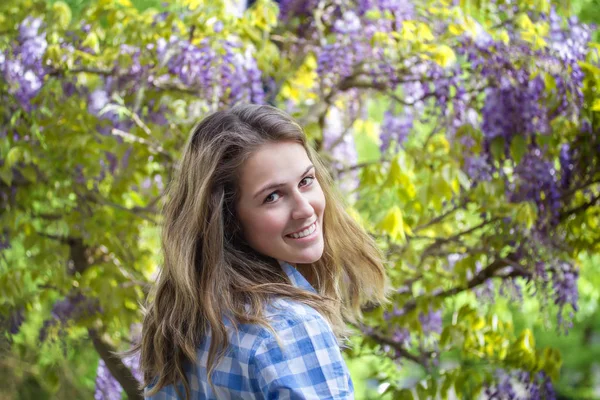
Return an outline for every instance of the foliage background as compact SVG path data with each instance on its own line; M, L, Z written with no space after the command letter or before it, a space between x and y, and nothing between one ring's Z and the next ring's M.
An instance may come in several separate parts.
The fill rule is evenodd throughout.
M390 259L390 273L399 290L393 309L366 312L366 326L358 327L353 349L345 354L353 375L358 398L430 398L436 396L507 398L513 390L524 399L551 382L561 398L600 398L600 257L598 253L598 135L596 82L600 79L596 47L575 62L588 62L579 81L572 77L574 66L555 72L551 61L528 51L549 47L547 26L535 17L553 8L562 19L576 14L583 23L600 23L600 3L589 0L561 3L525 1L515 3L516 13L503 2L417 2L414 15L393 3L370 2L385 12L364 17L384 21L365 45L353 35L351 14L337 15L345 24L327 19L327 5L350 2L306 2L307 8L283 0L279 17L274 2L258 1L239 19L219 2L187 1L12 1L0 5L2 123L2 266L0 270L0 312L4 333L1 344L0 397L24 399L63 398L120 398L120 391L99 356L109 349L125 349L135 338L141 302L160 260L156 225L157 207L171 167L193 122L211 110L238 101L267 101L286 109L302 121L308 134L330 163L353 214L377 237ZM449 80L442 78L456 63L473 64L457 39L472 34L483 25L500 44L511 34L506 50L499 44L496 52L524 70L545 75L544 95L526 97L512 118L535 109L531 119L553 114L550 133L515 131L490 138L484 123L494 113L484 107L493 96L476 85L484 72L466 67ZM504 176L519 182L519 167L530 154L534 136L548 147L549 166L526 165L526 178L544 184L540 196L510 201L501 182ZM214 62L220 81L201 74L186 76L185 57L156 64L158 52L138 53L135 46L158 46L158 38L168 39L179 28L199 40L169 43L186 55L190 66ZM559 182L565 174L563 146L569 143L574 166L580 166L555 211L548 201L554 189L545 171L551 170ZM28 53L21 29L27 16L45 19L44 54ZM523 268L481 276L481 262L507 259ZM418 102L413 92L424 89L397 82L404 75L430 84L432 102ZM356 71L366 60L344 56L362 51L351 44L363 44L378 60L357 78ZM8 61L13 57L42 79L40 89L24 70L11 76ZM507 175L468 164L487 151L487 161ZM559 215L575 210L572 216L555 223L546 221L544 206ZM470 104L480 117L476 124L463 115L460 101ZM559 250L538 233L549 231L567 244ZM415 56L424 69L414 73L402 60ZM577 141L585 120L590 126L591 138ZM148 80L157 70L179 79ZM536 242L512 260L518 244ZM553 262L564 258L564 275L558 274ZM538 261L543 261L546 275L533 272ZM559 291L567 276L576 286ZM510 74L511 66L499 68L499 76ZM448 26L438 21L455 18L456 24ZM473 96L461 100L460 87ZM441 215L450 217L445 223L433 223ZM580 108L578 103L576 85L582 89ZM468 145L461 137L472 137L476 144ZM542 112L529 104L548 106ZM135 362L124 363L135 373ZM491 179L478 179L487 170ZM570 303L579 308L570 316ZM125 372L118 381L128 384Z

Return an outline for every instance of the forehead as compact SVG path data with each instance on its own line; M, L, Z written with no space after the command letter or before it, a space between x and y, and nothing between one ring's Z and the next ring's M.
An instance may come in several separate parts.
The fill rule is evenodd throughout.
M306 168L311 162L304 148L301 144L294 142L277 142L275 143L268 143L261 146L250 156L242 166L240 173L240 181L242 185L242 192L245 186L255 188L264 184L273 183L283 183L293 179L297 179L299 174L302 174Z

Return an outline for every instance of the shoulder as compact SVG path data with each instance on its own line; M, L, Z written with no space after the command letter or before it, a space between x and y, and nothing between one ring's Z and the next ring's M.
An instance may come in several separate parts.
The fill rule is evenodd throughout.
M248 345L252 342L255 346L258 342L273 339L277 336L285 338L304 327L305 329L318 330L333 334L330 324L317 310L301 302L290 299L283 298L279 298L269 302L265 309L264 314L267 321L272 328L272 330L260 325L254 324L241 324L237 325L238 334L229 323L228 328L234 342L242 341L246 343L245 347L249 350Z
M299 352L313 351L324 348L331 348L339 351L340 346L328 320L315 309L301 302L285 298L279 298L269 302L264 312L265 318L271 328L256 324L237 324L237 330L230 326L228 327L230 342L235 353L242 355L250 362L254 357L263 355L266 351L273 355L277 352L277 348L285 347L292 348L296 347Z
M266 316L273 328L284 328L293 326L310 321L322 323L329 328L329 324L325 318L316 310L314 308L299 301L286 298L279 298L269 303L265 311Z
M339 344L329 323L326 318L313 308L300 302L287 299L277 299L267 311L267 318L273 330L262 327L258 328L258 335L251 357L254 361L259 360L265 362L272 357L272 362L276 362L281 358L295 358L302 357L320 350L329 349L334 352L339 352Z
M297 302L285 301L279 304L278 312L271 316L273 332L267 329L261 330L260 339L256 342L249 361L249 370L254 386L258 388L266 398L290 398L348 399L352 398L353 387L349 372L343 358L336 338L327 320L313 308Z

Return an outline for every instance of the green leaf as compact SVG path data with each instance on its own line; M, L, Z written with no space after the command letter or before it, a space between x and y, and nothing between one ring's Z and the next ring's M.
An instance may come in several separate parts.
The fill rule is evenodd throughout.
M445 326L443 330L440 337L440 346L442 349L448 345L451 337L451 331L452 327L450 326Z
M592 64L585 62L580 61L579 64L583 70L588 72L594 75L598 78L600 78L600 68Z
M10 149L6 157L5 163L5 167L8 168L13 167L13 166L24 158L24 151L21 147L17 146Z
M516 164L520 163L520 162L527 151L527 144L528 146L527 139L522 135L516 135L512 140L510 146L510 150L511 156Z
M518 204L518 210L516 216L516 221L523 224L530 230L535 222L537 217L536 212L537 208L534 203L528 202Z
M454 382L454 374L450 373L448 373L444 375L444 376L440 391L440 393L442 397L442 399L447 399L448 393Z
M0 170L0 178L6 185L11 186L12 182L13 174L11 169L3 167L1 167Z
M43 375L44 383L49 386L52 391L56 391L60 384L60 373L55 366L47 365L43 370Z
M504 157L505 151L505 142L503 137L499 136L496 136L492 141L490 146L491 148L491 152L494 159L495 160L500 160Z
M425 399L430 397L427 388L421 383L419 383L416 387L416 388L418 399Z
M24 167L19 169L19 170L28 181L32 183L36 183L37 181L37 173L35 167L32 165L27 165Z
M404 224L402 212L398 206L393 206L388 212L384 218L380 222L377 226L379 230L389 234L392 239L404 241L405 237Z
M100 51L100 46L98 37L96 33L92 31L92 32L88 33L88 34L85 39L80 46L84 47L88 47L92 49L95 54L98 54Z
M58 25L63 29L67 29L71 21L72 15L71 10L65 2L61 1L56 1L52 6L52 10L54 13L55 20Z
M140 195L140 194L134 191L130 191L129 194L130 199L133 200L133 203L138 206L144 206L146 202L145 201Z
M402 389L394 393L393 400L414 400L414 397L411 391L407 389Z

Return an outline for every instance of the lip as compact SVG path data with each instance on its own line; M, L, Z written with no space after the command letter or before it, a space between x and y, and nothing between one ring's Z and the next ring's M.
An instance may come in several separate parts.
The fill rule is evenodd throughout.
M316 220L315 220L308 225L298 230L285 235L286 236L288 236L294 234L299 233L306 229L310 227L318 221Z

